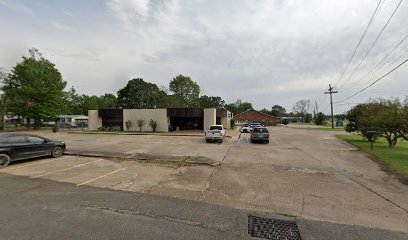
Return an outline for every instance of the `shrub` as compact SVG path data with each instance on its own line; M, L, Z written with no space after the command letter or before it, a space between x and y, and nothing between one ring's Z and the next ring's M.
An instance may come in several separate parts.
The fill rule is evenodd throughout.
M144 124L144 120L138 120L137 123L137 127L139 128L139 132L141 132L142 127L143 129Z
M151 119L149 123L149 125L152 129L153 132L155 132L157 128L158 125L157 122L152 119Z
M312 120L312 114L308 113L306 113L304 118L304 122L306 123L310 123Z
M132 127L133 126L133 122L130 120L129 120L125 122L126 129L129 131Z
M232 118L230 121L230 125L231 129L234 129L235 127L235 122Z
M325 115L321 112L319 112L316 116L315 114L315 118L314 121L316 125L324 125L325 117Z

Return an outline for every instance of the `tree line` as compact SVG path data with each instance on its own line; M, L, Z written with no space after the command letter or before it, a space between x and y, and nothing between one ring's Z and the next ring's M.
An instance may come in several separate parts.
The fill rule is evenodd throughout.
M140 78L130 79L124 87L118 90L116 95L111 93L106 93L102 96L79 94L73 86L66 90L67 83L53 63L43 57L38 49L33 48L29 50L28 56L23 56L22 61L16 64L8 74L0 69L0 79L2 80L0 102L0 115L4 116L5 112L28 119L34 119L37 126L41 120L52 120L61 114L76 115L88 115L88 110L95 109L120 108L160 108L183 107L225 108L235 115L254 108L252 103L238 99L234 102L228 103L219 96L200 95L201 91L199 84L189 77L180 74L171 79L168 86L160 86ZM274 116L302 116L308 120L308 111L305 107L306 100L302 100L296 104L292 113L286 113L286 109L279 105L274 105L270 110L265 108L259 111Z
M181 107L227 108L235 114L253 108L251 103L238 100L236 102L228 104L219 96L210 96L204 95L200 96L200 86L188 76L180 75L175 76L169 83L168 87L160 87L153 83L148 82L140 78L130 79L125 86L117 91L117 95L109 93L99 96L93 95L79 94L72 85L66 92L67 82L63 80L63 77L54 64L45 58L38 49L33 48L28 50L28 56L23 56L22 61L16 64L8 74L2 69L0 69L1 90L0 103L0 112L2 117L7 113L25 118L30 122L33 118L37 126L41 120L51 120L62 114L74 115L79 114L87 115L89 109L115 108L158 108ZM0 119L2 124L4 119Z

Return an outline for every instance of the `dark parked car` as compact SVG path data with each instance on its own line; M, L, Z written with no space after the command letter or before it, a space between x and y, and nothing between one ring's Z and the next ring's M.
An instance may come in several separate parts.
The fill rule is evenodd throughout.
M252 132L251 135L251 142L262 142L269 143L269 133L267 128L265 127L255 127Z
M26 134L0 134L0 168L6 167L12 162L18 160L33 158L44 156L51 156L56 158L61 156L64 152L66 147L65 143L61 141L57 141L38 136Z

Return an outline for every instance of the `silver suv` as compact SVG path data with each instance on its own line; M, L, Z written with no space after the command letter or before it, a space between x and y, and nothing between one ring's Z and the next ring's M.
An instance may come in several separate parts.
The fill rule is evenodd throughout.
M251 142L260 142L269 143L269 133L267 128L265 127L255 127L252 132L251 135Z

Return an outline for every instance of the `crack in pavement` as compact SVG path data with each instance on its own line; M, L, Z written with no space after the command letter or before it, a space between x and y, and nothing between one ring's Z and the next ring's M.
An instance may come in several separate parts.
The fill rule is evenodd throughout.
M227 226L217 225L210 225L204 224L200 222L187 220L185 219L177 218L167 215L157 215L150 213L144 212L138 211L140 210L123 209L119 209L115 208L105 207L94 205L80 205L80 207L93 210L100 210L118 214L124 214L128 215L141 216L150 218L166 220L169 221L183 224L196 227L200 227L206 229L210 229L218 231L227 232L231 232L237 235L240 235L237 231Z
M207 181L206 190L207 192L209 188L213 177L218 168L214 168L209 177ZM219 166L221 166L221 165L227 156L232 146L230 144L223 158L219 163Z
M327 164L325 164L317 158L303 150L299 148L298 147L299 151L300 151L308 156L321 163L324 165L328 165L329 169L334 173L337 173L345 177L351 181L367 190L375 195L388 202L400 209L404 211L407 215L408 213L408 209L407 209L400 205L394 202L390 199L382 195L371 188L358 181L355 177L338 170L334 168Z

